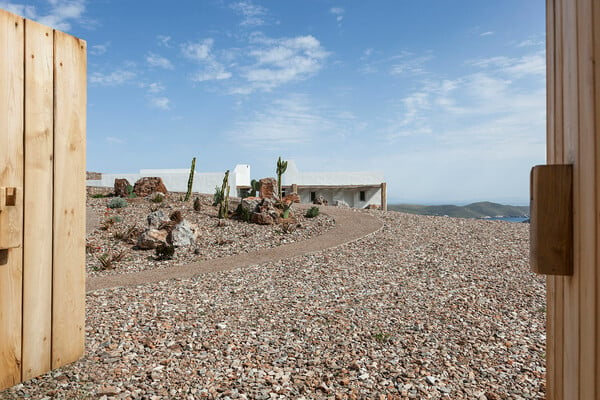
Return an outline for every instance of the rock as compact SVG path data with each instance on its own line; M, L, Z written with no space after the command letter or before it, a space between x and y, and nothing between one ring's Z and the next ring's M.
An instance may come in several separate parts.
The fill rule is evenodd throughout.
M155 192L159 192L165 194L169 193L168 192L162 180L162 178L158 177L143 177L136 182L134 186L134 190L135 194L139 197L146 197L150 195Z
M328 202L322 195L318 195L313 201L313 204L318 205L327 205L328 203Z
M130 193L126 189L131 186L128 180L126 179L121 179L117 178L114 182L114 195L120 197L128 197Z
M280 218L281 214L281 210L276 207L277 200L270 198L264 198L257 208L257 213L266 214L270 216L275 222Z
M175 226L171 232L170 237L170 241L173 246L178 247L182 247L195 245L195 243L199 236L199 227L195 224L189 223L187 220L183 220Z
M145 231L139 236L137 244L138 248L145 250L151 249L155 249L159 243L167 243L167 239L168 233L166 230L161 230L150 228Z
M241 204L242 208L243 208L251 213L253 213L257 211L258 207L262 200L258 197L249 197L247 198L242 199Z
M271 225L275 223L275 220L267 213L254 213L251 218L251 222L254 223L262 225Z
M157 229L162 225L165 223L170 221L170 219L166 216L162 210L158 210L153 212L148 215L147 220L149 227Z
M274 178L264 178L260 180L260 190L259 195L261 198L274 199L278 199L277 186L277 180Z
M335 200L334 203L335 206L340 207L348 208L350 207L348 203L343 200Z
M283 203L290 203L288 202L295 203L300 203L301 201L300 196L296 193L292 193L288 195L283 197L282 200Z

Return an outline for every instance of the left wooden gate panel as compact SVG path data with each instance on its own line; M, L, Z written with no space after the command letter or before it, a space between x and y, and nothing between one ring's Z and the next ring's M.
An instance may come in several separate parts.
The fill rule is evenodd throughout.
M29 379L76 360L84 354L85 296L85 156L86 92L86 46L84 41L0 9L0 390Z

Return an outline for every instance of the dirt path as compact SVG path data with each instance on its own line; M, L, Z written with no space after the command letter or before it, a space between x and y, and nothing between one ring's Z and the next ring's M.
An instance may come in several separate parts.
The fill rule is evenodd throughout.
M336 207L321 207L321 211L335 218L336 226L324 234L301 242L292 243L273 248L217 259L208 260L191 264L148 270L132 273L89 278L86 286L87 292L114 287L131 286L171 279L180 279L191 278L197 275L210 272L229 270L292 257L323 250L356 240L376 231L382 227L381 221L367 213ZM94 217L88 214L88 221L94 222Z

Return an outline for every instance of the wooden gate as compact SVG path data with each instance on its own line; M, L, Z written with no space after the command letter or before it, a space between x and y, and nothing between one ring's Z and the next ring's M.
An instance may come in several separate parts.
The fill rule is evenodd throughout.
M565 276L549 276L547 280L547 399L579 400L600 399L600 228L600 3L596 0L547 0L547 97L548 101L547 114L548 121L547 158L549 164L571 164L572 178L572 222L571 259L572 265L564 268Z
M85 142L86 106L86 43L81 40L4 11L0 9L0 390L76 360L82 356L84 350L85 296Z

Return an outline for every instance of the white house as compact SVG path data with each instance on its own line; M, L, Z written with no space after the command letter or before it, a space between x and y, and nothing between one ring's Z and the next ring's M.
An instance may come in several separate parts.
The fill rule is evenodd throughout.
M317 198L321 196L327 201L329 205L334 205L341 200L353 208L366 208L376 206L384 210L387 210L387 187L382 173L376 172L300 172L293 160L288 160L287 170L282 177L282 186L287 193L296 192L300 197L302 203L311 203Z
M174 192L186 192L189 176L189 169L143 169L136 173L101 174L101 179L95 180L87 180L87 186L108 187L113 187L115 179L120 178L127 179L132 186L139 179L143 177L160 177L168 190ZM199 172L195 171L192 190L194 192L206 194L214 194L216 186L221 187L225 172ZM239 196L241 190L247 189L250 185L250 165L238 165L230 172L229 179L229 184L232 196Z

